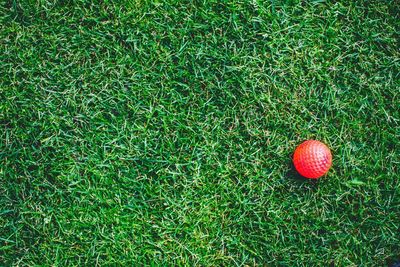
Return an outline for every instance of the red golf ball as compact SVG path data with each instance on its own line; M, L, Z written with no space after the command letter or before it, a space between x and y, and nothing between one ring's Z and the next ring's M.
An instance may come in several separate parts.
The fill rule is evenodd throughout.
M295 151L293 157L293 162L296 169L301 175L307 178L316 179L322 176L327 173L332 164L332 155L330 149L326 145L321 142L314 140L307 140L298 146Z

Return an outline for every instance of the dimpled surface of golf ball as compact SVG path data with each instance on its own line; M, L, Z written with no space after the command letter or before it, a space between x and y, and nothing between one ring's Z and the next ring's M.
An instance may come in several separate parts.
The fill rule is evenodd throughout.
M314 140L307 140L299 145L296 149L293 156L293 162L296 169L301 175L307 178L316 179L322 176L327 173L332 164L332 155L330 149L326 145L321 142Z

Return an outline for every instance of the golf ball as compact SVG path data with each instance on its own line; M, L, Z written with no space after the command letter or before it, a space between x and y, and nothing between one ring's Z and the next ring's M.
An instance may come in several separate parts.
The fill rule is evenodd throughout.
M307 178L315 179L319 178L327 173L332 164L332 155L330 149L326 145L321 142L314 140L307 140L299 145L296 149L293 156L293 162L296 169L301 175Z

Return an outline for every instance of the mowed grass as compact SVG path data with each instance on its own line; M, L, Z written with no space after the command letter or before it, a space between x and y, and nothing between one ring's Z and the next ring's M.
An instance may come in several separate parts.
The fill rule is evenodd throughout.
M387 266L400 258L400 162L399 5L397 1L142 1L2 1L0 11L0 265L18 265L93 266L97 265L236 266ZM318 139L329 145L334 155L333 167L327 176L317 181L304 180L292 169L291 156L296 146L306 139Z

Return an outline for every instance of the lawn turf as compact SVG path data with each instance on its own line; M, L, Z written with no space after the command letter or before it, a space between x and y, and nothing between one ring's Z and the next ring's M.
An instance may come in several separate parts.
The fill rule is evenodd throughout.
M400 158L399 5L397 1L216 1L72 1L1 1L0 13L0 265L101 265L306 266L386 266L400 257L400 192L399 169ZM292 168L291 155L297 145L307 139L319 139L333 150L333 167L327 176L318 181L302 180Z

